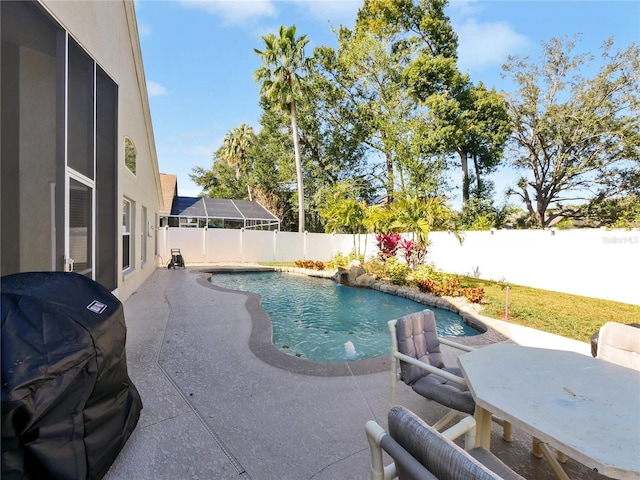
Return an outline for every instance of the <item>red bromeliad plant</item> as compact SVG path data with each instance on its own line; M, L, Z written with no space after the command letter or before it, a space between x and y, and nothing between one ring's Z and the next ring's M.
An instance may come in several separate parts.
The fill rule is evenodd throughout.
M403 238L399 243L398 251L401 252L407 264L411 266L414 269L419 265L423 264L427 253L427 247L419 244L418 242Z
M399 249L402 238L400 234L394 233L388 234L377 234L376 237L377 245L379 252L378 254L382 262L386 262L390 258L395 256Z

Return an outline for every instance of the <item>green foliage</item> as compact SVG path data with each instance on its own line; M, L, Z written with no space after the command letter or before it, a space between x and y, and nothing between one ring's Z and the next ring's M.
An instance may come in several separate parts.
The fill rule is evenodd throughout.
M252 127L246 124L242 125L231 130L227 133L223 140L221 148L216 153L216 157L227 161L229 165L235 168L236 180L239 181L242 175L246 175L247 166L253 145L255 144L256 138Z
M412 276L413 282L417 285L420 281L425 280L431 280L435 282L441 282L447 279L452 278L452 276L436 269L432 264L421 264L413 271Z
M331 260L330 265L333 268L343 267L347 267L350 263L356 261L362 264L364 261L364 256L355 252L353 249L347 256L338 251Z
M589 203L581 212L580 219L589 226L595 227L622 228L627 229L636 228L640 228L640 195L633 193L627 195L613 198L606 198L598 197Z
M368 274L376 278L382 279L383 278L388 278L387 268L386 263L381 260L377 258L374 258L362 264L362 266Z
M408 276L411 272L411 268L406 264L398 261L395 257L392 257L387 260L386 265L386 269L392 283L396 285L406 285Z
M216 160L210 170L206 170L201 167L194 167L190 176L193 182L202 188L204 196L213 198L240 199L248 199L247 178L236 179L234 168L225 161L220 160Z

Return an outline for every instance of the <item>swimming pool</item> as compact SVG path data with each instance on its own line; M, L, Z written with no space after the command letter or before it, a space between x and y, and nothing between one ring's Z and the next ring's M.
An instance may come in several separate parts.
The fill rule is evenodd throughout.
M465 336L478 335L478 331L469 326L455 313L423 305L407 299L369 289L354 288L338 284L332 280L277 272L245 273L215 273L211 274L210 282L214 285L229 289L256 293L262 296L262 306L269 315L273 326L273 343L282 351L290 355L318 362L354 361L377 357L389 353L390 341L387 322L392 319L427 308L435 312L439 336Z

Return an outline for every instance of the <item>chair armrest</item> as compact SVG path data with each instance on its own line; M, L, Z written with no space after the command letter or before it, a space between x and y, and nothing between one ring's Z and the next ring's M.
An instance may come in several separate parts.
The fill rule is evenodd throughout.
M439 376L447 380L462 386L466 387L467 383L465 379L455 375L433 366L420 361L414 358L401 353L397 351L392 352L393 357L410 364L414 365L428 372Z
M438 337L440 343L454 348L468 352L470 352L476 350L476 348L472 347L452 341L442 337Z
M464 444L465 446L465 450L469 451L475 447L476 429L476 421L471 415L463 418L457 423L441 433L441 434L452 441L464 434L465 438Z
M383 458L381 444L382 438L386 436L387 434L383 428L373 420L365 422L365 430L370 449L371 458L370 475L370 480L383 480L397 478L395 463L390 464L385 467L383 463Z

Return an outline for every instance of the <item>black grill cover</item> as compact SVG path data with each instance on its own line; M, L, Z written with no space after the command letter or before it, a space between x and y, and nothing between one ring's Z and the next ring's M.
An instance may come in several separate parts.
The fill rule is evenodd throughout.
M125 350L126 328L122 303L101 285L79 274L59 272L12 274L1 279L2 356L2 479L100 479L105 475L137 424L142 406L139 394L128 376Z

